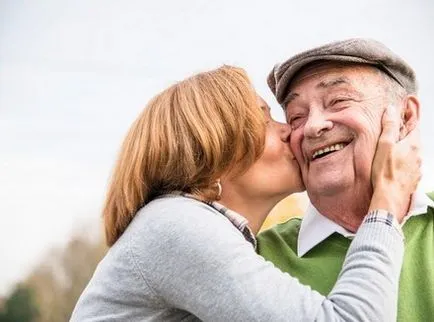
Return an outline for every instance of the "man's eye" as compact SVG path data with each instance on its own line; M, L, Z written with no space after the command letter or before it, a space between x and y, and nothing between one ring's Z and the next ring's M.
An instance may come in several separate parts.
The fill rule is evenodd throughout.
M289 122L288 122L292 129L295 129L299 127L303 124L304 120L304 117L300 116L294 116L289 119Z
M335 98L337 99L333 99L330 104L331 105L335 105L341 103L347 102L351 100L350 98Z

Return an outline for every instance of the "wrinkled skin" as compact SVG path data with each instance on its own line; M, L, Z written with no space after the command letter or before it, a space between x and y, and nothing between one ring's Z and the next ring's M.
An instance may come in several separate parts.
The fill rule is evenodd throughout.
M292 150L300 166L303 180L310 199L314 206L322 213L350 231L356 231L367 211L372 196L371 173L372 163L381 129L381 118L386 107L391 104L399 105L394 108L398 119L406 101L392 99L384 78L377 69L366 65L344 65L333 63L324 63L303 71L291 84L289 100L286 106L286 118L292 129L290 142ZM314 153L331 146L336 148L336 144L341 144L336 151L326 154L316 159ZM401 126L401 134L396 133L396 139L405 134L405 126ZM404 121L408 121L403 113ZM414 123L414 117L410 115L411 119Z

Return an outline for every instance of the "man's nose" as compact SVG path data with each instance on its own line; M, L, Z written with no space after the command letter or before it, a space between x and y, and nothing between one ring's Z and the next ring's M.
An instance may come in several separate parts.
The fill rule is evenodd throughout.
M311 111L305 124L304 131L304 136L314 138L319 137L326 131L330 130L333 126L333 122L329 120L323 111L317 110L311 110Z

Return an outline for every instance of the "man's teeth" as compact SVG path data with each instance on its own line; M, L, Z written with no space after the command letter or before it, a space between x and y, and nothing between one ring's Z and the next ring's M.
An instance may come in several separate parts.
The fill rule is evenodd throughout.
M345 146L345 144L343 143L338 144L332 145L323 149L322 149L315 151L312 157L312 159L314 159L318 157L320 157L324 154L329 152L338 151L344 148Z

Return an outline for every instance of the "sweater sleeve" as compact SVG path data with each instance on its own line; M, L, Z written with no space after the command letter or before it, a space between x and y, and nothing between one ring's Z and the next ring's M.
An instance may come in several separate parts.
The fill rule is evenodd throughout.
M281 271L255 253L252 245L245 240L240 232L223 216L204 204L189 200L178 202L155 213L147 213L146 225L142 225L143 229L132 236L130 242L130 249L138 270L157 298L169 306L187 311L204 321L272 321L303 320L332 321L336 320L355 321L391 320L396 314L397 304L397 288L403 253L403 238L400 232L380 221L363 223L349 250L343 269L335 287L327 298L307 286L300 284L298 280Z

